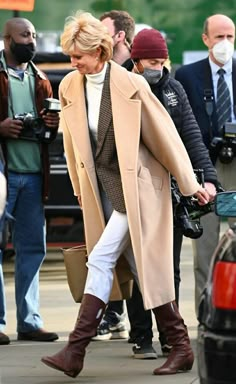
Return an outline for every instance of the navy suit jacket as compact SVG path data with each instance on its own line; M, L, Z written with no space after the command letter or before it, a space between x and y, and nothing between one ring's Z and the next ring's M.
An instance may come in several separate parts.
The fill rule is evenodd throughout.
M186 92L194 114L201 130L205 145L209 148L212 137L217 136L218 129L217 120L216 108L214 96L212 74L208 58L207 58L200 61L180 67L176 72L175 77L183 86ZM204 90L210 90L213 98L211 105L212 107L212 113L208 114L204 97ZM232 71L233 87L234 110L235 112L236 94L236 59L233 59Z

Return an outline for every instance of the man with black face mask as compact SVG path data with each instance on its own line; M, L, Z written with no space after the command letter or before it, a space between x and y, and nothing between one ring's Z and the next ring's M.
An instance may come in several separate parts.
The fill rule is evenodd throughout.
M36 68L32 61L36 50L36 37L35 28L29 20L21 18L13 18L6 22L3 33L4 39L4 49L0 54L0 138L7 164L8 193L8 210L15 218L12 227L12 241L16 255L15 270L15 293L17 313L17 340L52 341L58 339L58 334L44 330L42 321L39 311L39 270L46 254L45 223L43 202L47 197L47 184L49 171L48 162L48 144L43 142L31 135L27 138L22 133L26 123L24 116L29 115L32 122L37 118L41 117L41 122L51 133L52 140L56 137L59 121L58 113L44 111L44 99L52 97L52 89L49 81L43 73ZM6 315L2 261L2 253L0 250L0 345L9 344L11 339L3 333L6 323ZM29 123L28 130L33 129Z
M133 71L138 73L146 79L150 86L152 91L169 113L184 144L194 168L204 170L205 186L212 201L216 193L217 179L215 170L212 164L207 150L203 142L200 130L194 116L186 94L179 82L171 77L169 71L165 65L169 61L168 50L165 39L159 31L154 29L143 29L135 36L131 50L131 59L133 62ZM140 359L148 359L157 357L153 354L149 353L152 343L152 333L151 328L152 320L150 311L145 311L142 302L142 297L136 284L134 286L132 298L127 302L128 312L131 328L131 336L135 343L133 349L134 357ZM174 275L176 304L179 305L180 265L180 258L183 236L181 229L174 227L174 240L173 253ZM171 346L166 338L164 333L157 324L162 351L165 356L171 352Z
M10 48L11 52L12 53L19 64L23 63L27 63L34 58L36 51L36 47L34 43L33 42L31 43L26 44L22 43L17 43L12 37L12 40L10 44Z

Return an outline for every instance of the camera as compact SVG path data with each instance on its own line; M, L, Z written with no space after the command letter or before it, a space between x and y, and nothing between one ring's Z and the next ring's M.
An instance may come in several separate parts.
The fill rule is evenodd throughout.
M23 128L20 133L19 138L20 139L40 142L49 143L51 140L52 133L51 129L47 127L43 119L44 118L39 117L35 118L31 113L24 113L22 114L18 114L14 115L14 119L21 120L23 124ZM43 105L45 109L45 114L48 112L60 112L60 104L59 100L52 98L48 98L44 100Z
M209 203L201 207L193 196L183 196L179 190L178 185L174 177L171 177L171 189L173 209L174 219L174 227L180 229L185 237L196 239L200 237L203 233L203 229L200 223L200 217L206 214L214 211L214 203ZM204 180L204 172L201 168L193 171L194 172L199 183L203 184Z
M216 159L218 157L221 162L225 164L227 164L231 163L233 159L236 154L236 123L226 122L223 128L223 136L221 137L214 137L210 145L209 149L211 157Z

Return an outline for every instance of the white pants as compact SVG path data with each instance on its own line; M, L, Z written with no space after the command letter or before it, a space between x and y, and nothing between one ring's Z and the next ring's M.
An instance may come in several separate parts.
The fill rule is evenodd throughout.
M102 195L103 206L105 217L108 220L105 228L99 240L89 255L87 264L88 272L84 293L88 293L97 297L105 303L108 303L113 283L113 272L119 257L123 253L126 258L135 279L138 282L137 272L132 248L130 238L127 216L126 214L118 212L112 209L108 200Z
M88 274L85 287L85 293L88 293L97 297L106 304L109 300L113 282L113 271L122 252L123 253L129 264L135 279L137 280L137 273L132 248L130 242L130 238L128 224L127 215L114 210L99 240L93 249L89 256L87 264L88 270Z

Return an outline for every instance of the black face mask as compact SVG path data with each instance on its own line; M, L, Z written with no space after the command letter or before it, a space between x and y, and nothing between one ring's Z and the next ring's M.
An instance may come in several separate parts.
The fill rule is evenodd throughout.
M16 60L19 64L24 63L26 63L33 59L36 53L36 46L32 43L27 44L17 43L12 39L10 46L11 51L14 56Z

